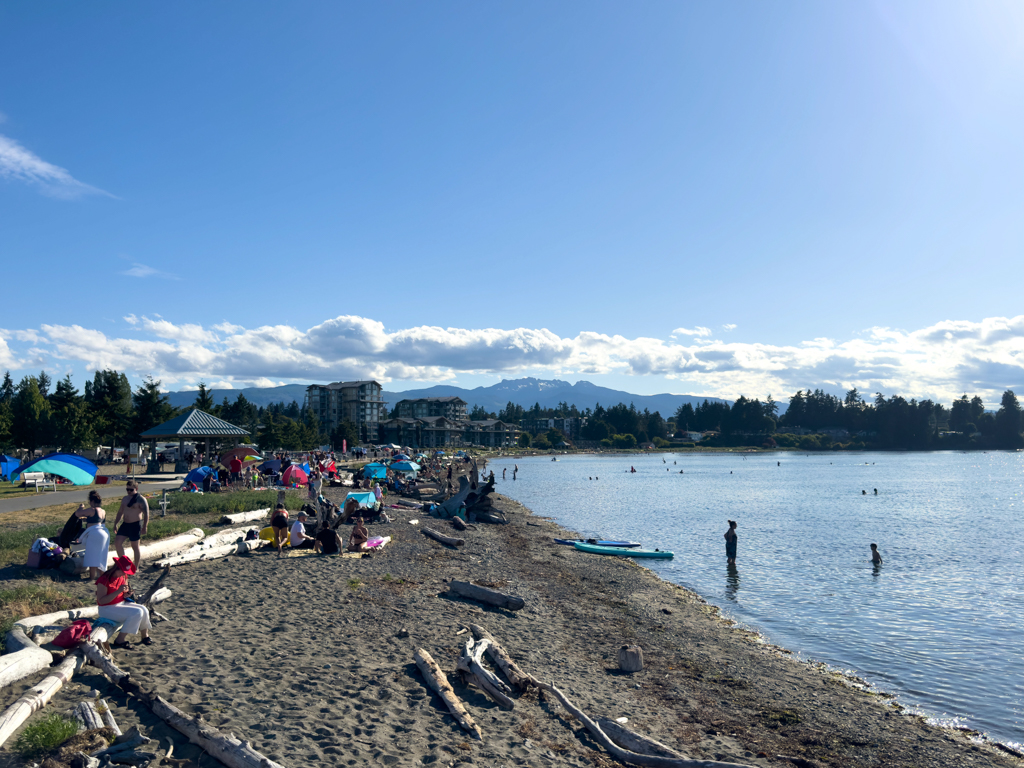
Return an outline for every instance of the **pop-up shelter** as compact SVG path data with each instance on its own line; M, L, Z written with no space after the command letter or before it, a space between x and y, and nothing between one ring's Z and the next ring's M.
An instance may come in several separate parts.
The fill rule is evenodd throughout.
M15 457L4 454L0 454L0 475L10 478L11 474L20 466L20 460Z
M77 485L89 485L93 483L98 468L95 463L77 454L53 453L28 462L16 468L10 476L12 482L19 476L27 472L44 472L62 477Z
M358 491L348 493L345 500L346 504L349 498L355 499L359 504L360 508L369 509L375 509L377 505L377 501L375 495L372 491ZM344 510L344 503L342 507Z
M140 438L150 441L155 459L155 440L179 439L179 460L175 468L175 472L184 472L188 467L181 458L184 454L184 442L186 438L191 439L206 438L205 454L208 463L210 459L210 438L229 438L238 440L250 433L246 430L198 409L193 410L152 428L140 434Z

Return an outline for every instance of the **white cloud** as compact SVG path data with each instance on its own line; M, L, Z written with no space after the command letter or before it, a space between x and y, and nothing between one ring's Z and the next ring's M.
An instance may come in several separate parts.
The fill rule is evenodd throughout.
M736 329L738 325L731 323L727 324L722 325L722 329L727 332L729 332Z
M682 335L686 335L700 337L708 337L712 335L711 329L703 326L698 326L692 329L680 327L671 332L673 336Z
M178 276L158 270L150 266L134 262L132 267L119 273L125 275L139 278L156 277L163 279L180 280Z
M26 182L35 186L50 196L67 199L75 198L88 194L100 194L112 197L109 193L78 181L66 170L43 160L11 138L0 134L0 178Z
M380 380L452 381L458 374L534 374L592 376L610 373L664 376L682 382L680 389L731 397L773 394L781 398L801 388L818 387L837 392L854 387L868 394L876 392L949 401L967 390L994 404L1003 390L1012 387L1024 396L1024 317L944 322L913 331L874 327L850 339L811 338L794 345L725 342L690 333L693 338L683 341L582 332L566 339L546 329L448 328L421 326L388 332L379 321L356 316L339 316L305 330L282 324L246 328L225 322L209 328L194 324L176 324L161 317L124 317L139 338L117 338L83 326L44 325L37 329L3 332L0 359L57 367L71 360L92 369L109 367L191 386L203 379L224 386L275 386L286 382L373 378Z

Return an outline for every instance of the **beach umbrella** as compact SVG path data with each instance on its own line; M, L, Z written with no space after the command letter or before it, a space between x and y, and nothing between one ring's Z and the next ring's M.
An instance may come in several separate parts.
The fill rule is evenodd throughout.
M185 481L194 483L197 485L201 485L206 476L215 471L211 467L203 466L192 470L185 476Z
M435 451L434 455L437 456L444 456L447 454L443 451L442 451L438 450L440 451Z
M242 459L243 463L246 463L259 461L263 461L262 457L255 455L249 455Z
M425 458L427 455L425 453L419 452L421 453L417 453L416 456L418 458Z
M296 465L291 465L283 472L281 479L284 485L299 484L306 484L308 481L308 475L302 468Z
M276 472L280 471L281 461L276 459L266 461L258 467L260 472L266 472L271 471Z
M372 479L386 479L386 469L384 466L370 467L364 467L364 472L363 476Z
M421 469L420 465L413 462L405 461L395 463L392 467L393 470L401 472L417 472Z
M245 461L245 457L256 453L256 446L248 445L239 445L234 448L224 452L221 455L221 461L226 467L230 466L230 461L237 456L240 461Z
M392 458L397 461L408 460L411 458L407 454L401 453L397 453Z
M74 454L60 453L54 453L29 462L15 469L10 476L12 483L19 476L27 471L48 473L62 477L70 481L75 485L88 485L92 484L98 469L95 463L83 457Z

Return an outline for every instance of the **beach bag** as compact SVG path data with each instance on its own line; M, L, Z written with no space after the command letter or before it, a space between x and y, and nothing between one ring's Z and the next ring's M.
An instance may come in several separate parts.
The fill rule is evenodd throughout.
M53 645L63 648L70 648L89 637L92 628L91 623L87 620L82 619L74 622L69 626L62 630L53 641Z

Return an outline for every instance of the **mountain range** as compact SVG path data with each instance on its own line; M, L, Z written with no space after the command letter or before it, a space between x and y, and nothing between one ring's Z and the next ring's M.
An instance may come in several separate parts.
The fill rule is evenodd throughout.
M561 402L576 405L578 409L593 408L598 404L608 407L619 403L634 404L638 410L658 411L666 418L674 414L679 406L687 402L695 406L706 399L712 402L730 402L720 398L675 394L638 395L581 381L574 384L558 380L540 380L533 377L511 380L504 380L491 386L468 389L450 385L437 385L422 389L399 392L383 392L383 398L389 405L389 411L399 400L427 397L459 396L468 403L470 409L478 405L489 411L497 413L510 401L527 409L537 403L546 408L556 407ZM288 404L294 400L301 405L307 385L291 384L272 388L246 388L234 390L215 389L210 391L214 401L220 403L225 396L232 403L241 392L252 403L264 407L276 402ZM167 393L171 404L177 407L190 405L197 395L194 390Z

